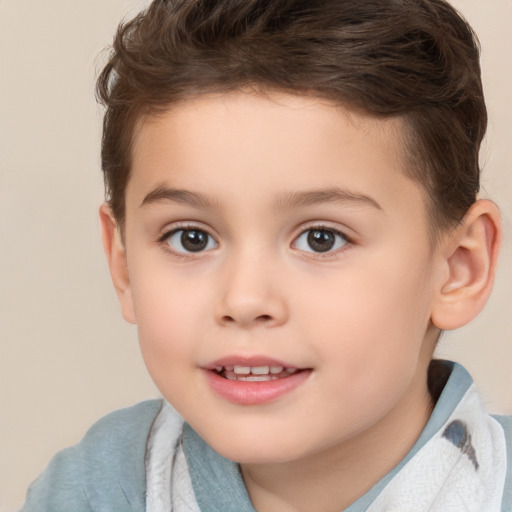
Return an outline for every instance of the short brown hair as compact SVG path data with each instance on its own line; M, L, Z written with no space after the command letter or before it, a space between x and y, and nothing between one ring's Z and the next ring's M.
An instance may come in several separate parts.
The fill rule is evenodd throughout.
M131 147L135 126L142 116L164 110L180 100L211 92L227 92L247 87L320 97L382 117L401 116L405 124L406 173L425 188L431 221L435 229L447 227L460 220L476 198L479 188L479 149L488 123L480 74L478 41L471 28L458 12L443 0L154 0L148 9L118 28L109 61L98 78L97 95L106 108L103 130L102 159L107 199L119 224L124 225L125 191L130 174Z

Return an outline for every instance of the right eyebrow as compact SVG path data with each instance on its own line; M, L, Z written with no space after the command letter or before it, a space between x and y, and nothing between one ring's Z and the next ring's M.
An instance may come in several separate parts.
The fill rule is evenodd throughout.
M275 205L277 209L286 208L292 208L324 203L341 202L341 203L348 202L357 203L372 207L372 208L383 211L382 206L374 199L370 196L334 187L330 187L323 189L318 189L307 191L295 192L287 193L279 197Z
M161 186L155 189L146 195L141 203L140 207L151 204L170 201L171 202L176 202L186 204L197 207L213 209L217 207L217 203L212 201L204 195L199 193L190 191L183 189L177 189Z

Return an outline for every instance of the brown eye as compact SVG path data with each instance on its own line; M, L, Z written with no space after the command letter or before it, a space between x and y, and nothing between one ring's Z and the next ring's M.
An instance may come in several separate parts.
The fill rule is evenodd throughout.
M324 230L310 230L307 237L308 245L316 252L326 252L330 250L334 247L336 240L334 233Z
M347 238L340 232L336 230L325 228L313 228L302 233L297 239L294 245L298 249L307 252L324 253L341 248L348 243Z
M217 244L213 238L205 231L197 229L179 229L174 231L167 237L166 242L175 252L182 253L195 253L216 248Z
M192 230L183 230L181 237L181 243L184 248L189 251L193 252L197 252L205 249L208 243L208 235L202 231Z

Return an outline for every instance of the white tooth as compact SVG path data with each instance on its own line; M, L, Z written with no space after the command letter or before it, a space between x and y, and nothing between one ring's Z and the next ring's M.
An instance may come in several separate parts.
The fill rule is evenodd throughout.
M269 366L260 366L258 367L251 367L251 373L254 375L265 375L269 373Z
M274 366L270 367L270 373L275 374L281 373L282 372L284 368L281 366Z
M235 376L231 376L233 375L226 374L225 378L226 377L229 380L237 380L237 377Z
M297 368L287 368L286 371L291 374L297 372Z
M234 367L235 366L227 365L229 366L225 366L225 370L228 371L233 371Z
M234 366L234 370L235 374L238 374L247 375L251 373L251 369L250 367L238 366Z
M244 377L240 377L237 379L241 381L260 382L268 381L272 380L272 377L268 375L252 375L250 376Z
M223 367L221 366L216 366L216 368L215 368L217 372L221 372Z

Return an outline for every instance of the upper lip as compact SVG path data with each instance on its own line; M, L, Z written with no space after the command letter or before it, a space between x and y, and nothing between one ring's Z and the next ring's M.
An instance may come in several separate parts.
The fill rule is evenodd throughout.
M273 358L266 356L254 355L256 356L245 356L231 355L220 358L205 365L204 368L209 370L213 370L217 367L235 366L252 367L259 367L263 366L301 369L298 366Z

